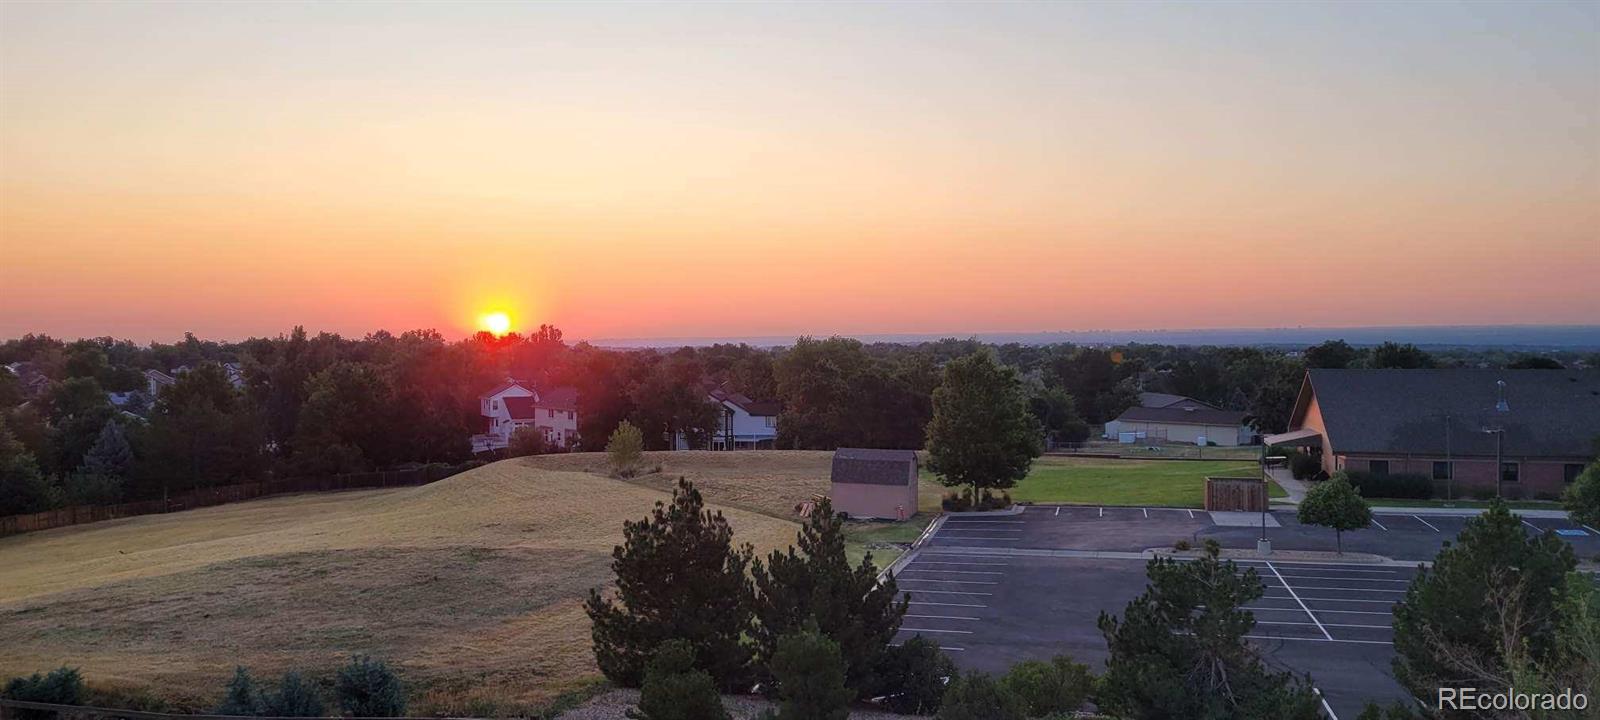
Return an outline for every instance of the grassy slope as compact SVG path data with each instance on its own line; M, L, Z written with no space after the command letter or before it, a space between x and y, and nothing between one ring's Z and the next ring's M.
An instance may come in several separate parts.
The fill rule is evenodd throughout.
M292 496L43 532L0 540L0 678L71 663L105 687L146 687L182 708L209 709L236 662L269 676L294 667L325 676L351 653L370 653L396 660L418 694L415 713L459 715L530 707L589 683L595 675L581 599L589 588L609 581L609 551L621 539L621 520L642 517L665 494L653 489L591 475L543 470L521 460L497 463L421 488ZM724 508L740 539L764 550L792 543L795 523L736 508Z
M1204 499L1204 479L1208 476L1257 476L1259 471L1256 463L1236 461L1198 461L1124 460L1047 456L1035 461L1032 473L1009 492L1015 500L1029 502L1188 507L1202 507Z

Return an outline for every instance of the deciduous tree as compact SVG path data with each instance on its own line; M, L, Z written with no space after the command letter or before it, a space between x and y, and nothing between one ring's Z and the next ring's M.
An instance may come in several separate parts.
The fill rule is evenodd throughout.
M955 360L946 365L942 383L933 393L934 416L927 429L928 466L946 486L971 486L975 503L982 489L1009 488L1028 474L1033 459L1040 455L1040 430L1028 408L1027 401L1014 371L998 364L992 352L984 351Z
M1342 555L1342 535L1344 531L1365 528L1371 523L1372 515L1370 507L1349 481L1348 477L1341 471L1333 475L1330 479L1314 484L1298 506L1298 520L1304 524L1328 527L1336 531L1336 545L1338 552Z

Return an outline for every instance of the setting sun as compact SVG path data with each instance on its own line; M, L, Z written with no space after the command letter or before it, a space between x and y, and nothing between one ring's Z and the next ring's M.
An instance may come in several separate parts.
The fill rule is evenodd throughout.
M509 316L503 312L490 312L480 316L479 323L480 329L485 330L496 336L502 336L508 333L511 328L511 322Z

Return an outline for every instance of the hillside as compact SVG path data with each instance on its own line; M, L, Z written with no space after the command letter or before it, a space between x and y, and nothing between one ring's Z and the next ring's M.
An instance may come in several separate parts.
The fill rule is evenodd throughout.
M81 667L90 681L114 687L149 688L159 697L190 709L210 708L236 662L268 676L293 668L325 673L352 653L369 653L397 661L407 680L422 692L414 713L458 715L517 712L581 686L595 676L581 600L588 588L609 582L609 551L620 541L622 520L642 517L668 494L651 487L511 459L417 488L292 496L91 525L0 539L0 678L68 664ZM763 550L791 543L797 526L788 521L732 507L723 508L739 537Z

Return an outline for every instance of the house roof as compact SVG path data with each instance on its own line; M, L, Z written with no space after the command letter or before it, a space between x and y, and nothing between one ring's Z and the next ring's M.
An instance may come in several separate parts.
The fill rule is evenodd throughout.
M832 464L831 478L834 483L886 485L907 485L914 481L914 474L910 470L916 467L916 453L910 450L840 448L835 451Z
M561 387L555 387L539 392L539 407L546 407L561 410L577 410L578 393L576 388L568 386Z
M480 395L479 398L484 399L492 397L514 387L522 387L526 390L526 386L516 380L508 380L501 383L490 390Z
M535 419L537 410L537 399L532 396L513 396L502 398L509 416L513 420Z
M766 402L756 401L740 393L727 390L721 386L708 390L708 396L715 401L730 403L743 410L749 415L758 417L777 416L781 409L781 404L774 402Z
M1496 434L1503 434L1503 453L1509 457L1527 456L1593 458L1600 433L1600 371L1464 369L1370 370L1310 369L1292 415L1291 428L1301 427L1312 395L1316 398L1330 445L1336 453L1444 454L1448 427L1450 452L1460 455L1492 456L1495 452ZM1499 380L1504 382L1505 411L1497 410ZM1504 433L1484 432L1501 427Z
M1163 408L1187 401L1191 403L1208 407L1216 407L1210 404L1181 395L1153 392L1139 392L1138 397L1139 406L1150 408Z
M1134 407L1129 409L1115 419L1120 422L1155 422L1172 424L1221 425L1238 426L1244 423L1247 413L1239 411L1222 410L1204 407Z
M576 411L577 392L575 388L567 387L559 387L550 389L535 396L512 396L503 398L509 417L514 420L529 420L535 418L538 410L547 409L562 411Z

